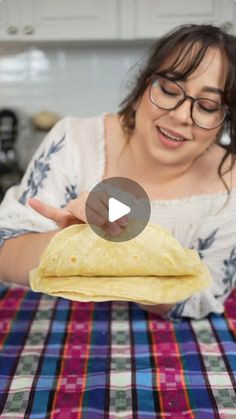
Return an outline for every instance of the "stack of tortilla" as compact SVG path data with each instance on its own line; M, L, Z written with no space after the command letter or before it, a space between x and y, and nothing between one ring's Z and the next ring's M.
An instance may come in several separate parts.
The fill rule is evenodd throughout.
M54 296L58 296L77 301L85 302L94 301L98 302L123 300L136 302L141 304L150 305L162 303L174 303L185 299L211 285L212 280L208 269L200 259L198 254L194 249L184 249L168 230L159 225L149 223L143 231L136 237L126 241L114 242L100 238L88 224L76 224L62 230L54 236L42 254L39 266L30 272L30 284L33 291L46 293Z

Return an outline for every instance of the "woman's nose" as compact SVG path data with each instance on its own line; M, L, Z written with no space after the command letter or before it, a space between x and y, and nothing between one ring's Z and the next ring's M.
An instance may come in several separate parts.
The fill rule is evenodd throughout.
M177 120L183 124L192 125L193 123L191 116L191 101L189 100L185 100L182 104L177 107L177 108L170 111L170 115Z

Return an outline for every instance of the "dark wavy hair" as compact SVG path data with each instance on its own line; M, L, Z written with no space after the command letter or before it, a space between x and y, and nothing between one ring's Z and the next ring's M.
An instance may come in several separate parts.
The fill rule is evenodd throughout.
M162 73L164 72L174 74L176 73L181 63L181 74L176 79L183 79L191 75L197 68L203 59L208 49L212 47L216 48L222 51L228 62L228 70L224 89L223 102L228 106L229 112L219 133L218 141L225 126L229 134L231 141L229 145L223 145L225 152L217 170L217 172L227 191L229 198L230 190L224 180L223 175L232 170L235 164L236 156L236 37L228 33L222 28L211 25L205 25L191 24L180 26L168 33L154 44L151 49L150 54L143 68L140 72L131 91L124 100L120 103L120 109L118 113L121 118L123 130L128 141L135 127L135 105L146 89L150 82L150 78L161 69ZM229 155L231 155L231 160L229 168L222 173L223 165ZM173 56L173 61L168 67L163 69L163 64L169 60L170 56Z

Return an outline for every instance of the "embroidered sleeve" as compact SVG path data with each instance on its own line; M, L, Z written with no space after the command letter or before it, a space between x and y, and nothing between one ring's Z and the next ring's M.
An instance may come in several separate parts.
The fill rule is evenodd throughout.
M70 156L72 152L69 145L66 118L55 125L42 142L30 162L20 184L12 187L7 191L0 207L0 246L9 238L18 236L28 232L42 232L52 230L56 228L56 224L51 220L45 218L28 206L27 202L30 197L36 197L46 203L59 207L65 206L69 200L76 197L78 193L77 186L73 180L73 175L70 162Z

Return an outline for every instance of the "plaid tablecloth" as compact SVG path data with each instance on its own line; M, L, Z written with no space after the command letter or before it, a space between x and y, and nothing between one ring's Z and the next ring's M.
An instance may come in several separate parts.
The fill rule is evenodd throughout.
M31 292L22 288L10 288L0 285L0 419L34 418L67 419L81 418L92 419L109 418L144 419L157 418L186 419L236 418L236 289L226 302L226 313L222 316L212 315L207 319L196 321L183 320L178 322L166 321L142 311L136 304L119 302L105 303L78 303Z

